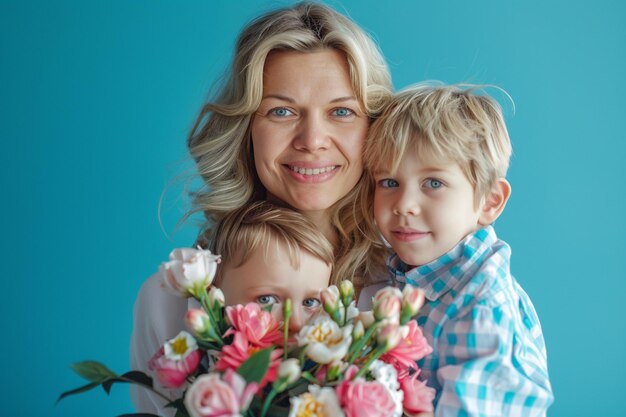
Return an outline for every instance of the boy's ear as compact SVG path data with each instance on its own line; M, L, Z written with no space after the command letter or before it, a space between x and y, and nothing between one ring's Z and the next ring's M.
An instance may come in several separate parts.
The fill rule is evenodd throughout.
M507 180L503 178L499 178L485 197L480 210L480 216L478 220L479 225L486 226L494 222L502 212L511 194L511 187Z

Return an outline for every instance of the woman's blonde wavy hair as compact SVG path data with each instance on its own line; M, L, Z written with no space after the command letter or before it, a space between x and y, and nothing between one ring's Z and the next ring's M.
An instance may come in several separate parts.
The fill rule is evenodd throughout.
M254 163L250 135L250 122L262 99L263 87L263 69L266 58L271 51L313 52L325 49L333 49L342 52L347 60L354 91L369 117L375 119L390 96L391 84L389 72L384 59L376 45L364 31L349 19L330 8L316 3L305 2L270 12L256 19L244 28L237 42L230 75L215 100L204 105L189 135L188 147L207 188L192 194L193 207L189 215L201 211L208 220L204 232L228 213L251 202L266 199L266 190L259 180ZM382 258L380 249L365 241L358 228L359 216L353 216L355 199L362 184L362 178L355 188L329 209L330 219L338 238L335 248L335 275L343 279L375 275Z

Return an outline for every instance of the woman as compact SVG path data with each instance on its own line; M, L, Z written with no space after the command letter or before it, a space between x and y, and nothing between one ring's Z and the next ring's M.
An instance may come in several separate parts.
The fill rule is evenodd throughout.
M352 277L359 286L382 273L376 269L382 264L382 248L374 246L363 237L353 216L355 198L358 192L362 175L362 148L370 121L380 111L391 91L388 69L374 42L353 22L328 7L317 4L302 3L259 17L243 29L238 41L230 76L215 101L204 106L189 137L188 146L208 189L194 195L194 211L203 211L207 219L206 232L210 232L210 225L227 213L250 202L264 199L277 201L294 208L309 217L333 244L335 252L334 280ZM182 329L187 302L163 292L154 276L144 283L135 304L134 327L131 344L132 368L147 371L147 362L165 340L174 336ZM145 391L133 390L133 400L138 411L164 414L163 401Z

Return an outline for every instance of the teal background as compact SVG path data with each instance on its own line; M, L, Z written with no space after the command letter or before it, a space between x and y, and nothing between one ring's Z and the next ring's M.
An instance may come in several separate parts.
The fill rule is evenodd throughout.
M115 416L132 410L126 387L115 386L109 399L100 389L53 404L60 393L84 383L68 366L83 359L99 359L118 372L126 372L133 303L139 287L174 247L193 243L196 224L175 225L188 206L183 192L194 172L184 146L187 133L210 86L226 67L237 33L245 23L260 12L289 2L129 1L0 1L0 150L2 289L0 296L2 378L0 384L3 416ZM625 168L626 142L623 123L626 112L626 3L619 1L398 1L386 6L381 1L345 0L328 3L350 15L377 39L390 65L396 88L425 79L496 84L513 96L516 110L501 96L515 150L509 174L514 194L497 225L499 235L513 246L513 272L533 300L542 321L556 401L549 416L625 416L624 386L626 341L624 313L626 286Z

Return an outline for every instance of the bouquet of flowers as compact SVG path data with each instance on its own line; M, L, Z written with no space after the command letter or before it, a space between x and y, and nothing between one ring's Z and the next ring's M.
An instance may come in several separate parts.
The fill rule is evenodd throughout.
M176 417L257 416L261 417L288 416L402 417L432 411L434 390L418 379L420 371L415 362L432 351L414 319L425 299L421 290L407 285L403 291L389 286L377 292L373 300L373 311L359 312L355 306L353 284L347 280L323 290L320 296L324 308L294 335L289 335L290 301L285 301L282 308L283 320L255 303L225 307L223 292L211 284L220 258L202 249L177 249L170 254L170 260L159 267L164 287L184 297L193 297L199 301L201 308L189 310L186 315L187 329L165 343L148 363L161 387L184 389L182 397L172 400L155 388L152 378L136 370L119 376L98 362L81 362L73 366L75 371L90 382L85 386L61 394L59 399L100 386L108 393L114 383L122 382L138 384L163 396L176 411Z

